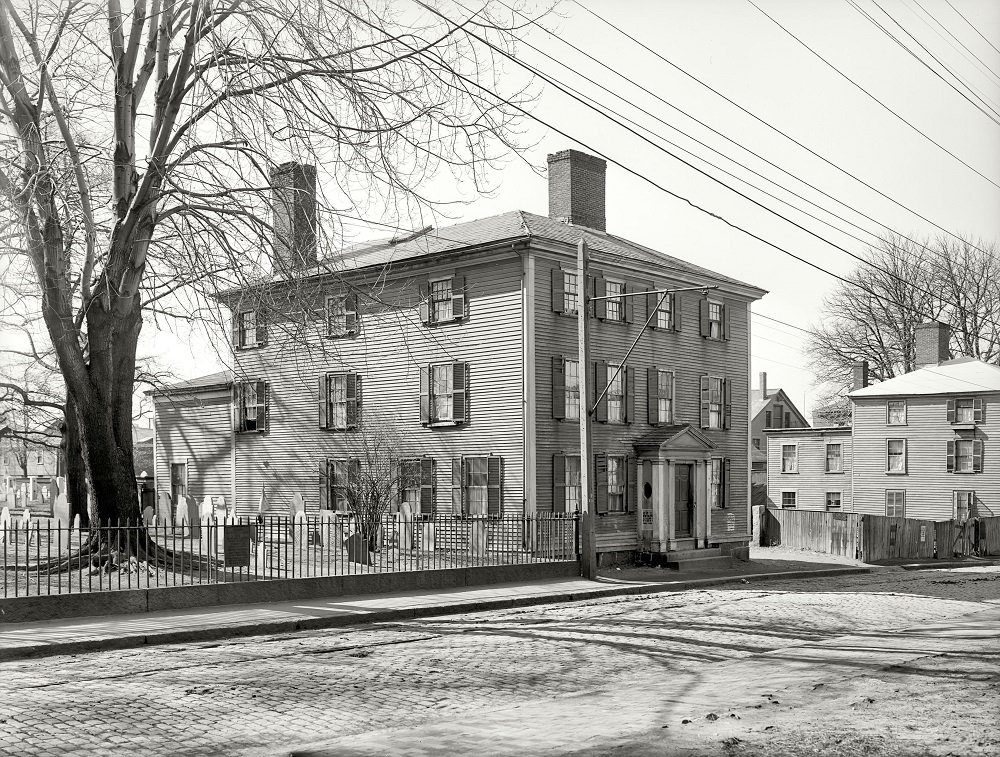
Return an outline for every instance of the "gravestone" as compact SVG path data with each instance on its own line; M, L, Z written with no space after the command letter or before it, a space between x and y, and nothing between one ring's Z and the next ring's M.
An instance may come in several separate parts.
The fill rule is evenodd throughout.
M213 501L211 497L206 495L202 501L199 510L199 519L204 522L206 518L214 517L215 510Z
M68 525L70 521L70 511L68 499L65 493L61 491L56 496L53 505L53 516L60 525L64 524Z
M151 527L155 521L156 517L154 508L148 506L143 509L142 514L142 520L145 527Z
M413 515L412 510L408 502L403 502L400 508L399 516L398 537L399 548L409 550L413 549Z
M16 492L14 487L9 487L5 495L4 502L5 507L9 509L14 509L16 506Z
M172 504L169 494L165 491L161 491L157 493L157 512L158 518L166 524L169 524L171 520L172 510Z
M308 524L304 512L298 510L293 519L291 525L292 530L293 556L295 561L300 568L306 561L308 549ZM300 571L297 571L296 576L304 575Z
M174 528L182 530L186 527L188 520L187 507L185 498L180 496L174 515Z
M67 484L66 477L62 476L58 476L54 480L55 485L58 491L55 494L67 492Z
M289 510L289 517L294 521L297 517L297 513L304 513L305 509L304 500L300 493L297 492L293 494Z
M190 530L190 534L192 538L201 538L200 509L199 505L193 498L185 496L185 512Z
M0 511L0 544L9 541L12 535L10 532L11 530L11 517L9 507L5 506Z
M76 514L73 519L72 528L77 531L81 531L81 518L79 514Z
M371 553L368 550L367 542L363 537L360 531L357 531L348 537L346 543L349 561L365 565L372 565Z
M25 541L28 545L32 542L34 535L32 529L32 518L30 510L26 509L23 512L18 528L25 534Z

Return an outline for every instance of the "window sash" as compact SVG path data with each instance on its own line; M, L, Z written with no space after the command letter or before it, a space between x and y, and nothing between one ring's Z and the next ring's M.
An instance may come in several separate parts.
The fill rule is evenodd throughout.
M343 374L328 375L328 427L336 429L347 429L348 406L347 389L347 376Z
M657 403L658 421L661 423L668 423L672 422L673 416L673 377L674 375L672 371L658 371L657 378L658 391L657 398Z
M239 314L239 347L245 347L254 346L256 343L256 311L244 311Z
M439 322L451 320L453 316L452 295L452 281L451 278L430 282L431 316L433 322Z
M957 399L955 403L955 423L974 423L974 401L971 399Z
M432 421L448 421L453 419L454 374L453 365L449 363L432 366L431 388L432 416Z
M722 339L723 307L721 303L709 302L708 313L710 337L716 339Z
M887 425L906 425L906 401L889 401L887 404Z
M577 273L563 272L563 284L564 288L563 295L563 311L569 313L574 313L578 310L579 304L579 293L578 278Z
M241 429L248 431L253 431L257 429L258 413L258 407L257 386L255 382L243 383L241 394Z
M619 282L608 280L606 282L606 294L610 299L606 299L606 316L607 320L622 321L625 315L624 298L625 286L623 282Z
M970 473L974 470L974 440L958 439L955 443L955 472Z
M892 473L905 473L905 457L906 445L905 440L895 440L891 439L887 440L886 455L886 471Z
M582 492L581 483L581 462L579 456L566 456L564 469L565 473L565 512L579 512L581 508Z
M797 445L782 445L782 462L781 473L793 473L797 472Z
M577 360L564 360L564 415L566 419L580 419L580 414L579 363Z
M781 491L781 506L784 508L794 508L797 504L797 492L791 491Z
M624 423L624 411L625 405L624 386L625 368L610 364L606 367L608 371L608 387L606 395L607 405L607 422L612 423Z
M656 317L656 327L659 329L668 329L672 328L672 314L671 305L672 295L668 294L662 298L657 310Z
M625 492L626 488L625 475L625 459L618 456L607 456L607 479L608 511L613 512L625 512Z
M843 472L842 446L840 443L831 443L826 445L826 458L827 472L834 473L838 473Z
M836 491L838 492L826 492L825 499L825 506L826 510L838 510L842 509L842 492Z

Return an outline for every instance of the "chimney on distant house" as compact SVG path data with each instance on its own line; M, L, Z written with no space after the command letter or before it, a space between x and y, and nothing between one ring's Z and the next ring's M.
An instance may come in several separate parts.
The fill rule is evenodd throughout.
M949 359L950 355L949 345L951 332L949 325L935 321L915 325L915 369L937 365Z
M853 384L852 389L856 390L864 388L869 385L869 364L867 360L854 361L852 368L853 372Z
M570 149L547 155L549 178L549 217L602 231L606 231L605 191L606 160L575 150Z
M759 382L761 397L762 400L767 398L767 372L759 372Z
M317 263L316 218L316 167L291 161L272 168L270 175L272 198L274 238L274 265L277 272L289 273L314 267Z

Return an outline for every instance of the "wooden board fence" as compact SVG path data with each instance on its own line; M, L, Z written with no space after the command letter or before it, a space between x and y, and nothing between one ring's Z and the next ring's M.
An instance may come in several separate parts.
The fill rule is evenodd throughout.
M764 546L783 546L795 549L802 549L854 558L857 554L858 515L854 513L844 513L783 509L765 509L761 515L761 541Z
M865 515L861 518L861 558L866 562L899 558L909 559L918 558L933 558L936 532L935 521L873 515Z
M981 535L980 540L983 555L1000 555L1000 517L986 517L980 519L980 523Z

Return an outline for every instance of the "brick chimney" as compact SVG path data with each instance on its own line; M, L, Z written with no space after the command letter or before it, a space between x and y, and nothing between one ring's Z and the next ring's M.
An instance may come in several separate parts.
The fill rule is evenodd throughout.
M605 198L606 160L575 150L565 150L547 156L549 176L549 217L602 231L606 231Z
M949 325L934 321L915 325L915 369L936 365L950 359L949 345L951 332Z
M274 236L274 264L276 271L288 273L314 267L317 263L316 224L316 167L291 161L272 168L270 175L271 180Z
M761 397L762 400L767 398L767 372L759 372L759 382Z
M869 385L869 364L867 360L863 360L854 362L852 367L853 371L853 384L852 389L856 390L864 388Z

